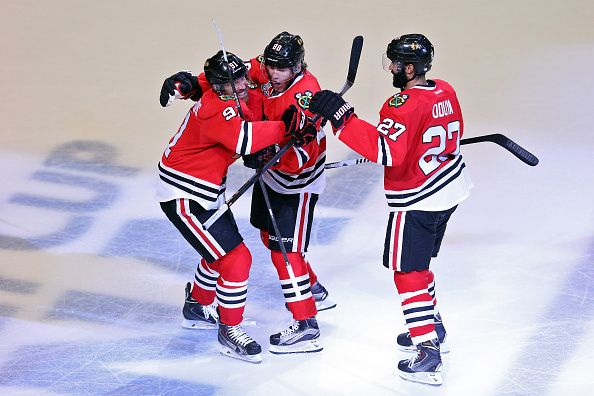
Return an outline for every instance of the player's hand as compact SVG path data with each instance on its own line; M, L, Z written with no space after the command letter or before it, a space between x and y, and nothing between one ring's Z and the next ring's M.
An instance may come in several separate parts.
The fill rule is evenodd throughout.
M279 145L271 145L260 150L252 154L244 155L242 156L243 160L245 166L249 168L258 170L263 168L274 156L279 150Z
M168 107L174 100L179 98L186 99L189 97L193 100L198 101L202 95L202 92L197 77L186 71L181 71L165 79L160 94L160 103L162 107Z
M316 126L309 117L306 116L303 112L299 110L292 104L283 114L281 118L285 125L286 136L291 136L295 141L295 146L302 146L314 140L317 135L317 130Z
M321 90L314 94L310 102L309 109L311 112L319 114L326 119L330 120L332 126L335 131L341 129L350 119L354 114L354 108L337 93L327 90Z

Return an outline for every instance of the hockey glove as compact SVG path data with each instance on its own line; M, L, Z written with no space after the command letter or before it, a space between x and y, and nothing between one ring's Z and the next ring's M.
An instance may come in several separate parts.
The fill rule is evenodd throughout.
M202 95L202 91L198 82L197 77L186 71L181 71L165 79L160 94L160 103L162 107L167 107L176 99L181 98L186 99L189 97L195 101L199 100Z
M271 145L260 150L252 154L244 155L242 156L243 160L245 166L249 168L258 170L263 168L274 156L278 152L279 146L277 145Z
M311 112L319 114L326 119L330 120L332 126L335 131L343 128L345 124L354 114L354 108L337 93L327 90L321 90L312 97L309 108Z
M281 118L285 125L285 136L291 136L295 141L295 145L299 147L307 144L315 139L317 135L317 130L316 126L309 117L306 116L303 112L299 110L292 104L283 114Z

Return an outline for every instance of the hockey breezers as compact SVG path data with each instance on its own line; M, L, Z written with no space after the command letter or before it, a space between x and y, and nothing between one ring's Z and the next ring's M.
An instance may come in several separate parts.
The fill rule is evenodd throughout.
M460 143L461 145L472 144L482 142L492 142L502 147L507 150L523 162L530 166L536 166L539 162L538 158L533 154L516 143L511 139L502 134L491 134L487 135L461 139ZM325 164L325 169L330 169L365 163L372 162L368 158L359 158L344 160Z
M227 211L231 205L245 193L248 189L254 185L261 176L264 173L274 164L290 149L295 145L295 139L291 138L286 145L281 148L272 159L268 162L249 179L232 195L230 199L221 206L217 210L212 216L203 223L204 228L208 229L211 225ZM339 93L342 97L354 84L362 49L363 41L363 36L356 36L353 40L350 56L349 65L346 81ZM317 115L313 119L314 122L318 121L321 116Z

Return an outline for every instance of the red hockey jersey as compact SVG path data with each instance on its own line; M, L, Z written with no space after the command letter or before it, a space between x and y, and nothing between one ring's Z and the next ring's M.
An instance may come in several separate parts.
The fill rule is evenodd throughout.
M252 153L272 144L284 141L284 124L280 121L266 121L250 122L248 117L261 120L262 95L257 89L250 89L248 103L242 101L241 105L248 120L243 120L239 117L233 97L219 96L212 90L205 92L202 98L190 109L178 131L171 139L159 164L160 181L157 193L159 200L163 202L179 198L193 199L209 210L216 208L224 202L225 180L229 166L241 155Z
M273 167L261 177L269 187L280 193L291 193L310 192L320 194L323 190L326 183L324 169L326 154L326 139L323 130L319 128L317 139L301 147L294 147L283 156L279 164ZM254 82L259 85L264 95L264 114L267 120L280 120L284 111L292 104L309 116L314 116L308 109L311 98L320 88L317 79L307 70L297 76L289 88L280 94L274 93L261 57L250 59L249 78Z
M376 127L353 116L343 129L335 132L338 138L350 147L370 160L385 166L384 179L385 194L391 211L421 210L430 211L444 210L453 207L468 197L472 183L466 171L464 161L460 153L460 140L463 134L463 119L459 103L454 89L445 81L435 80L426 85L418 85L390 97L384 104L380 112L380 120Z

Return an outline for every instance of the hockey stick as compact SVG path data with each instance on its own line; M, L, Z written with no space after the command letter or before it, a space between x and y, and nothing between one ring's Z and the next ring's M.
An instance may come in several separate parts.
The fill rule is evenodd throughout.
M295 295L297 296L301 294L298 288L297 280L296 280L292 266L288 258L288 256L276 219L274 214L272 208L266 188L266 186L262 178L259 178L259 181L263 196L269 213L270 219L272 223L275 234L277 238L286 267L291 281L292 286L295 291Z
M249 179L232 195L230 199L217 209L212 216L202 224L207 229L238 199L259 179L261 175L265 172L283 156L288 150L294 146L296 142L294 138L291 138L288 143L279 150L273 158L269 161ZM342 97L354 83L362 50L363 40L363 36L356 36L353 40L350 56L349 65L346 81L339 93ZM320 115L316 115L313 119L315 123L320 117Z
M245 120L244 114L242 108L237 91L235 86L235 82L233 76L228 59L224 44L222 33L217 24L213 18L212 22L218 37L223 54L226 66L227 74L230 81L232 90L240 118Z
M530 166L536 166L539 162L538 158L533 154L519 145L509 138L502 134L490 134L486 135L462 139L460 143L461 145L468 144L472 144L482 142L492 142L502 147L507 150L523 162Z
M502 134L491 134L487 135L461 139L460 143L461 145L472 144L482 142L492 142L497 144L507 150L523 162L530 166L536 166L539 162L538 158L533 154L519 145L509 138ZM365 163L372 162L372 161L363 157L351 159L329 163L325 164L325 169L331 169Z

